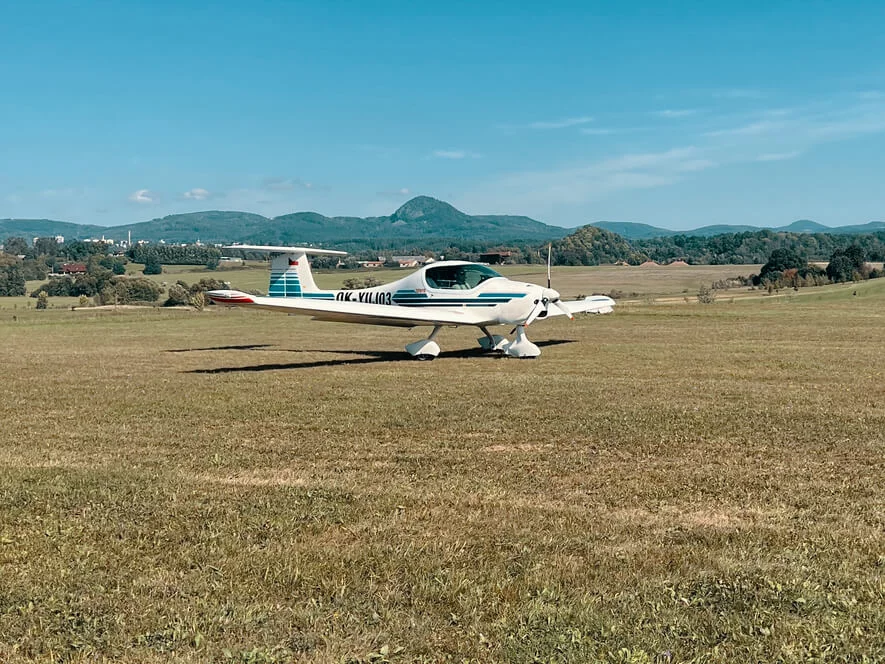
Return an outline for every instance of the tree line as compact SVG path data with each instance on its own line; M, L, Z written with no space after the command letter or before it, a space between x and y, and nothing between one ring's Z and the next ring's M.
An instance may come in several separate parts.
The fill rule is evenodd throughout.
M685 235L632 240L594 226L584 226L568 236L553 242L553 263L557 265L594 265L621 262L635 265L648 260L664 263L681 259L691 264L758 264L766 262L773 251L780 249L791 250L811 261L827 261L838 251L853 245L860 248L868 261L885 261L885 231L860 235L842 235L823 233L795 233L764 230L704 237ZM125 256L109 257L112 247L102 243L75 242L59 244L52 238L38 238L31 247L23 238L8 238L5 242L7 254L24 256L17 265L25 280L43 280L49 271L60 271L63 262L84 262L96 255L105 256L105 266L120 273L127 260L145 264L145 274L160 274L163 265L204 265L211 270L217 268L221 253L219 248L194 245L143 244L130 247ZM472 241L468 242L429 240L425 243L411 239L397 244L377 242L373 247L337 245L352 252L348 257L316 257L312 262L317 269L357 269L361 260L375 260L381 255L428 255L450 259L477 260L481 252L508 251L511 263L544 263L547 256L547 243L517 242L505 244ZM0 269L8 274L6 281L18 281L17 271L5 264ZM231 255L241 255L245 258L259 258L258 254L230 250Z
M138 244L128 249L127 256L131 261L148 265L205 265L211 269L216 268L222 252L217 248L203 245L186 245L152 244Z
M867 260L869 256L859 244L853 244L846 247L837 249L830 255L826 268L810 264L807 258L792 249L780 248L773 251L759 273L752 278L752 284L770 289L793 288L822 285L829 283L840 283L885 277L885 269L874 269Z

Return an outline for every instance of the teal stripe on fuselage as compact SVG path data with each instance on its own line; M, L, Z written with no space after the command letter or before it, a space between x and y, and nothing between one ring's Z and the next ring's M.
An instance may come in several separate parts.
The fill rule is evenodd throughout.
M292 271L271 271L270 282L268 292L268 297L298 297L302 296L302 292L299 278L296 272Z
M399 306L420 308L439 307L484 306L488 307L506 303L508 301L503 301L499 302L495 301L463 300L459 301L445 300L432 300L425 302L405 302L394 300L394 303Z

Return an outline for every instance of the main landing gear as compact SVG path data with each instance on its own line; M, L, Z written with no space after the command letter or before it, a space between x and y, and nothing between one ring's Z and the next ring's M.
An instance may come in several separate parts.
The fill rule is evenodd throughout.
M523 359L533 359L539 356L541 352L538 346L533 343L527 338L524 325L519 325L515 328L516 338L512 342L502 335L492 335L485 326L480 328L486 336L477 339L480 345L484 350L491 352L498 352L508 356ZM429 337L409 344L404 347L408 353L418 360L426 361L435 359L440 354L440 348L435 339L437 335L443 326L439 325L434 327Z
M442 328L442 325L436 325L427 339L417 341L406 345L405 349L415 358L422 361L433 360L440 354L440 348L434 339Z
M490 352L494 351L501 352L505 352L510 343L508 339L501 335L492 335L486 327L479 327L485 336L480 338L477 340L483 349Z

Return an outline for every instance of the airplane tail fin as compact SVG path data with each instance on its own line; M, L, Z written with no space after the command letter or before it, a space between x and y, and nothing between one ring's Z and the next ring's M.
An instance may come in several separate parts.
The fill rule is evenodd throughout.
M268 290L268 297L303 297L307 294L319 292L312 275L308 255L327 255L344 256L347 252L299 247L289 247L246 245L236 245L226 248L250 251L260 251L272 253L270 280Z

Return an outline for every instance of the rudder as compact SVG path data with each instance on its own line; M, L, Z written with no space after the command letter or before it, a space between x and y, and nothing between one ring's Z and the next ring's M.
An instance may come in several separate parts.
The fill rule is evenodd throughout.
M333 250L299 247L293 247L258 245L231 245L224 248L247 252L251 251L266 252L272 255L270 279L268 289L268 297L287 297L291 298L306 297L332 297L325 292L317 288L312 275L308 255L347 256L346 252Z
M304 252L280 254L272 258L268 293L268 297L303 297L305 293L310 293L318 290L312 276L308 259Z

